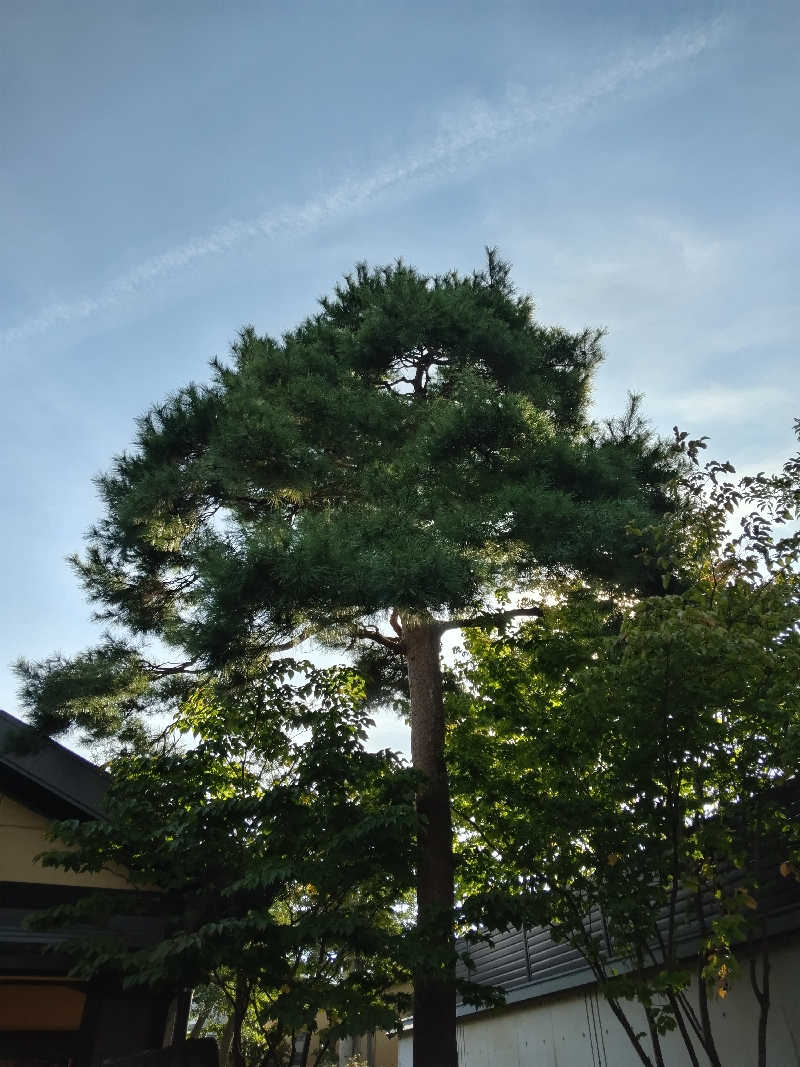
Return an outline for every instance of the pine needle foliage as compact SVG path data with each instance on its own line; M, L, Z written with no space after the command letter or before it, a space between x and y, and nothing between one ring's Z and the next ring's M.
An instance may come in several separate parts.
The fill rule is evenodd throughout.
M515 292L507 265L490 249L483 271L428 276L399 261L381 269L359 264L307 320L278 339L242 329L228 359L215 359L209 385L190 384L140 419L135 447L98 480L105 514L89 533L86 551L72 560L88 595L113 631L99 648L72 659L20 664L24 700L36 725L50 733L78 724L95 737L140 734L153 711L169 711L210 679L219 688L255 690L272 657L308 637L357 654L372 642L396 664L408 666L413 763L428 783L420 788L418 807L423 826L417 859L419 917L440 957L427 979L450 990L442 1001L424 994L415 1003L415 1037L423 1035L417 1063L455 1064L455 985L452 948L452 839L445 763L439 641L445 628L484 626L543 610L536 597L546 581L580 573L625 588L648 589L660 576L641 553L652 525L675 508L678 452L649 433L632 398L624 417L597 425L587 417L592 375L601 359L601 330L568 331L536 322L532 300ZM372 691L386 692L377 670ZM435 1042L447 1030L447 1050ZM146 648L167 650L156 659Z

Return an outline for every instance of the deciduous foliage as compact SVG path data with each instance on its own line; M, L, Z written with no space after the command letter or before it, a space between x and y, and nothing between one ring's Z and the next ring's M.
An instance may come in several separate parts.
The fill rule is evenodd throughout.
M111 923L103 937L83 936L71 946L79 975L171 989L206 985L216 990L216 1008L205 1017L209 1026L217 1022L224 1062L234 1067L283 1067L293 1047L295 1066L335 1062L335 1042L341 1035L396 1027L408 998L388 991L408 982L413 951L395 906L411 890L415 823L413 775L389 752L368 753L363 746L367 724L357 682L351 675L282 660L260 682L260 697L220 707L221 695L211 687L198 690L163 736L158 750L122 753L113 762L106 821L57 823L53 829L60 847L44 860L74 870L96 870L109 863L122 864L140 892L88 897L40 916L40 925L87 919L94 928L104 913ZM165 934L158 943L131 951L114 927L123 910L160 919ZM193 747L175 744L178 733L192 733Z
M77 722L93 731L134 729L137 715L168 706L204 677L253 683L276 650L309 637L356 652L370 642L403 662L408 674L413 764L421 775L417 808L423 820L416 860L418 926L429 952L415 973L415 1067L455 1067L455 978L452 927L453 859L439 654L442 631L475 626L542 609L532 601L501 605L509 588L534 593L546 573L568 570L640 588L651 580L628 530L644 527L672 505L674 454L644 431L634 412L603 427L589 424L586 411L592 372L601 357L598 331L574 333L536 323L530 298L515 295L507 267L490 251L486 272L428 277L402 264L374 270L360 264L313 316L278 340L244 329L228 362L216 361L211 386L188 386L142 418L134 451L120 457L99 484L106 510L76 566L101 615L124 632L81 657L24 667L28 704L38 725L49 732ZM144 656L138 642L155 638L173 655L166 664Z
M766 1024L769 1007L769 925L764 896L795 873L798 825L787 818L787 796L799 802L796 775L800 759L800 539L792 523L800 517L800 457L789 460L780 476L731 481L732 466L712 462L688 475L682 551L684 586L673 593L672 562L656 528L649 533L652 554L665 573L664 595L635 598L583 583L551 588L552 604L541 619L508 636L472 634L450 702L449 756L459 825L461 890L469 913L490 927L539 922L582 951L644 1064L664 1064L659 1035L678 1026L692 1063L720 1064L708 1007L710 995L724 997L744 958L759 1007L759 1063L766 1064ZM638 1035L624 1012L624 998L636 998L644 1007L650 1035ZM736 537L727 529L731 513L749 507ZM692 955L686 931L692 931L700 946Z

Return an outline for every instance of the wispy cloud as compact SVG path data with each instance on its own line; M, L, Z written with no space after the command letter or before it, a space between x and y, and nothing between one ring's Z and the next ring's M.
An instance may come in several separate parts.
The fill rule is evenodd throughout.
M790 417L793 406L793 397L787 391L776 386L750 385L739 387L721 384L716 385L686 393L680 393L670 398L672 411L679 417L695 417L699 415L709 421L714 420L729 423L735 421L756 422L769 413L774 417L776 412L786 408Z
M161 280L176 276L192 264L227 253L248 242L308 234L374 206L393 195L407 196L441 185L455 174L481 166L529 144L542 129L565 125L602 101L634 90L651 74L677 68L719 44L729 28L725 20L718 20L665 36L647 51L628 55L589 76L581 84L532 99L523 91L512 92L503 107L474 102L463 112L440 116L440 134L367 174L347 178L325 193L299 204L246 219L235 219L189 241L147 259L108 282L92 296L52 303L16 325L0 330L0 346L8 347L60 325L91 319Z

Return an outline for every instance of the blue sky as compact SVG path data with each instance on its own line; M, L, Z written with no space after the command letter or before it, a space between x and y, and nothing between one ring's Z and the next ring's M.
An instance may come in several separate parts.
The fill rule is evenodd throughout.
M663 433L675 425L712 436L712 452L746 470L774 467L793 449L792 418L799 415L797 362L799 95L795 66L800 44L800 11L795 4L553 3L180 2L173 3L5 0L0 11L0 362L4 408L0 439L4 549L0 561L0 707L18 710L10 661L84 647L98 632L65 560L99 511L91 479L131 440L134 418L172 389L207 376L208 359L225 353L241 324L274 334L294 325L356 260L384 263L400 256L427 272L473 269L490 243L512 261L518 286L533 294L542 321L607 327L606 354L594 394L598 416L618 412L628 389L645 392L647 413Z

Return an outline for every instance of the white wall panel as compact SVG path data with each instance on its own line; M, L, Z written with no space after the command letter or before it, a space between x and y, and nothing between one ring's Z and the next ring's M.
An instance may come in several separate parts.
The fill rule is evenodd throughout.
M640 1067L640 1063L624 1031L601 996L598 1000L585 989L524 1002L509 1008L464 1018L459 1027L460 1067ZM795 935L772 948L772 1003L769 1020L767 1059L768 1067L800 1067L800 939ZM757 1062L757 1006L744 968L725 1001L717 1000L712 1007L719 1053L724 1067L754 1067ZM691 1067L679 1033L675 1032L663 1038L664 1057L667 1067ZM412 1036L409 1030L400 1037L398 1067L412 1067ZM643 1015L629 1004L629 1015L638 1031L646 1029Z

